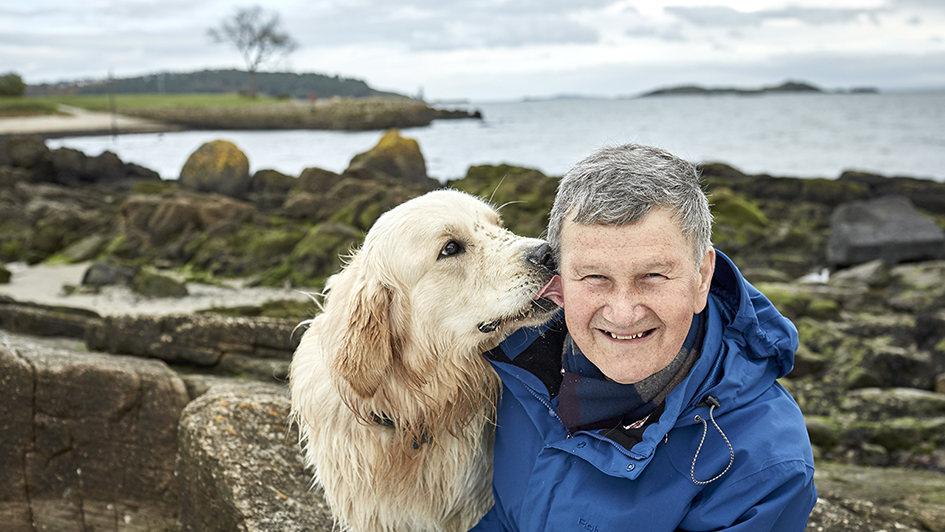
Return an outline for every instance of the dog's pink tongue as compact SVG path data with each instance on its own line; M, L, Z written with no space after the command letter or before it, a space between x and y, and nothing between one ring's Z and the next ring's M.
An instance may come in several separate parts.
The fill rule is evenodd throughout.
M535 297L535 299L541 298L543 297L549 299L559 306L563 308L563 295L561 285L561 279L559 275L554 275L550 281L546 285L541 288Z

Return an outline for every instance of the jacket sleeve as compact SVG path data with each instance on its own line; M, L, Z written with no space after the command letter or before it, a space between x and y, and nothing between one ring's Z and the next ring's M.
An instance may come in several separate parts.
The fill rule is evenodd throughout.
M806 528L810 514L817 500L817 495L813 479L813 469L804 461L794 461L772 465L721 489L705 497L693 506L681 525L680 530L700 531L705 530L723 530L731 532L803 532Z

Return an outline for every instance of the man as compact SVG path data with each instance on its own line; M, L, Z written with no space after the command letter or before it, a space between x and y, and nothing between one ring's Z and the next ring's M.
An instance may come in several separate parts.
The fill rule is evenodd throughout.
M560 272L542 293L563 308L563 317L539 329L520 330L487 355L503 380L495 444L494 508L474 530L533 531L803 531L816 500L812 453L802 414L792 397L775 380L791 371L798 342L796 328L711 245L711 213L694 166L659 149L629 145L601 150L573 167L560 182L549 222L549 243Z

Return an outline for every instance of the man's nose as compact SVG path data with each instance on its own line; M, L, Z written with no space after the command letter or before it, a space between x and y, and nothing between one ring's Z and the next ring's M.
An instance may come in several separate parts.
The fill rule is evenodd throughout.
M539 267L543 267L551 271L556 271L556 266L550 246L546 243L542 243L531 250L526 256L526 260L531 264Z
M644 306L634 294L625 290L621 290L613 292L604 309L603 316L607 321L617 327L630 327L644 316L645 313Z

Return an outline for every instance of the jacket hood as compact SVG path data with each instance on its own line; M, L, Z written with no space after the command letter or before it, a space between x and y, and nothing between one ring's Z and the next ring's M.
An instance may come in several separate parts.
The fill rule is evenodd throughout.
M735 404L752 400L756 395L748 392L758 387L757 393L764 391L777 379L787 375L793 369L795 353L799 345L797 329L791 321L783 316L770 301L744 278L731 260L718 250L715 271L710 292L710 319L714 324L708 325L702 356L713 357L715 363L697 393L700 402L705 394L713 395L722 402L723 398L736 399ZM720 386L729 392L719 390Z

